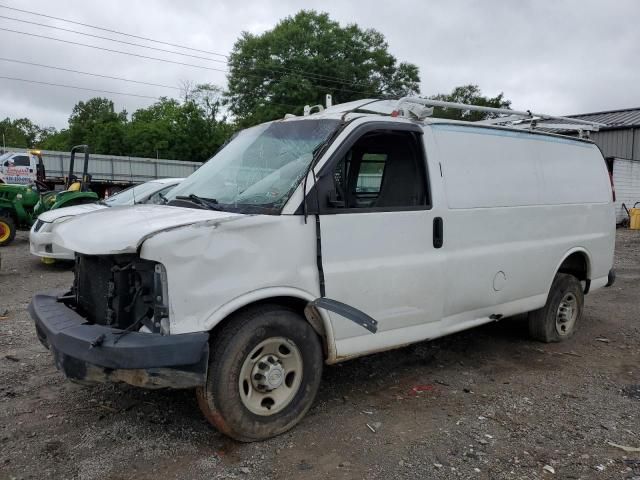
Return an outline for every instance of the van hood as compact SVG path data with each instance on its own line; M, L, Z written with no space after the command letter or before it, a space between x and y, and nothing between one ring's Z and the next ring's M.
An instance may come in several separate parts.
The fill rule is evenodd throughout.
M84 204L61 208L48 211L41 214L38 219L48 223L52 222L60 218L74 216L83 214L106 208L108 208L104 205L99 203L91 203L89 204Z
M88 215L80 215L58 225L54 232L54 242L67 249L86 255L100 255L130 253L135 253L144 240L159 232L199 223L215 223L246 217L241 214L209 210L159 205L146 205L140 205L105 208Z

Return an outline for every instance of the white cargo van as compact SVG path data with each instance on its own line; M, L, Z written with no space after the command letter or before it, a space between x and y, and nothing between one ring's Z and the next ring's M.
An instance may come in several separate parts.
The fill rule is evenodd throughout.
M71 219L56 228L57 243L77 253L74 284L68 292L35 294L30 307L40 340L52 350L56 364L70 379L85 381L119 381L150 388L195 388L204 414L219 430L238 440L253 441L280 434L299 422L311 406L321 378L322 365L430 339L528 311L533 338L550 343L570 338L581 321L584 294L612 283L615 221L609 176L600 150L590 141L536 131L531 116L528 128L451 121L425 117L423 99L404 99L391 109L385 102L367 101L335 106L315 114L267 123L242 131L212 159L171 192L169 205L140 205L125 209L106 209Z

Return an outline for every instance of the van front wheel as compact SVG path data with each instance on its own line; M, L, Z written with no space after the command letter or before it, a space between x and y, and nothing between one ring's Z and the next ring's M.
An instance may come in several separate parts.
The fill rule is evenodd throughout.
M534 339L548 343L553 342L559 342L571 337L576 330L583 314L584 297L582 286L578 279L572 275L558 273L553 282L545 306L540 309L530 312L528 316L530 334Z
M206 385L197 390L198 403L205 416L219 431L237 440L247 442L262 440L281 434L296 425L304 416L312 405L320 383L323 363L322 348L319 337L306 320L293 310L276 305L261 305L243 311L230 320L215 337L212 344Z

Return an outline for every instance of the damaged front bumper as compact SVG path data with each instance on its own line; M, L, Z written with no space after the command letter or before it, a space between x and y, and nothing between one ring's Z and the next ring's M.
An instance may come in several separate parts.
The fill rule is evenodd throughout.
M122 382L145 388L189 388L205 385L209 348L209 336L207 332L169 335L125 331L95 324L88 324L84 318L63 303L58 301L59 293L39 293L34 296L29 306L29 312L35 323L37 335L42 344L53 353L56 367L72 380L86 382Z

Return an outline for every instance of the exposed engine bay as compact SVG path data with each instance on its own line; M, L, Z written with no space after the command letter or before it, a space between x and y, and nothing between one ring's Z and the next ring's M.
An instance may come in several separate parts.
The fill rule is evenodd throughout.
M76 255L74 274L74 283L70 294L64 299L67 304L74 307L78 313L87 319L89 323L104 325L130 331L148 331L154 333L170 334L167 301L167 284L166 271L160 263L142 259L135 254L101 256L89 255Z

